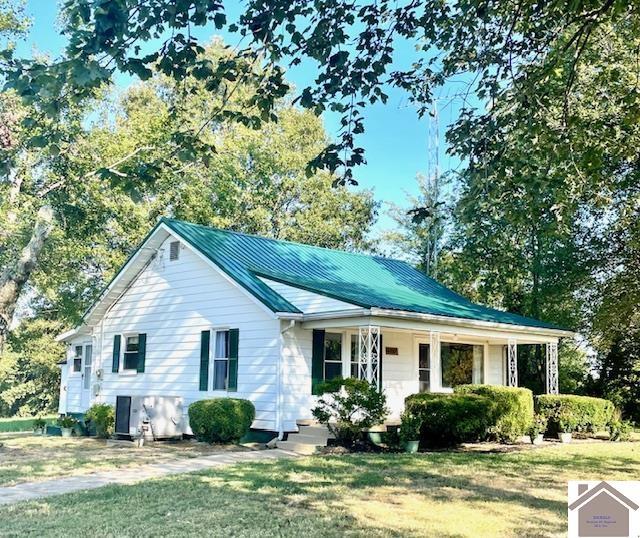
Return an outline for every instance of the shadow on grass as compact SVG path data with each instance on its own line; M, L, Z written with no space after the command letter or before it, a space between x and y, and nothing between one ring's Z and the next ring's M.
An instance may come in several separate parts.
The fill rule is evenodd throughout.
M415 455L354 455L342 457L320 457L252 463L140 483L133 486L111 486L84 493L75 493L0 509L0 536L138 536L142 535L219 536L384 536L435 535L444 537L473 536L475 524L501 518L509 536L539 536L563 534L566 530L566 504L564 497L567 475L583 478L584 474L606 476L610 472L638 474L640 461L621 453L589 455L588 450L580 449L574 451L555 450L505 454L433 453ZM460 532L461 527L436 522L429 533L418 531L421 520L411 512L402 512L402 498L409 496L412 510L423 511L425 507L450 506L453 511L464 510L477 520L468 522L469 532ZM374 522L367 516L379 508L385 512ZM402 516L410 521L397 521Z

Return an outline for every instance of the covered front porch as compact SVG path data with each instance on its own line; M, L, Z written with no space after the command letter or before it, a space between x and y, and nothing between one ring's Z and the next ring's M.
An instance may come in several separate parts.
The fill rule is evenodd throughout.
M313 360L313 380L326 380L339 376L366 379L385 391L392 418L397 418L404 408L404 400L408 395L420 392L452 392L455 386L467 383L518 386L518 345L541 345L546 355L546 393L558 393L558 342L560 337L569 335L557 330L483 323L455 319L437 320L400 319L380 316L369 316L362 318L342 318L306 320L302 328L314 330L314 358L321 354L323 361Z

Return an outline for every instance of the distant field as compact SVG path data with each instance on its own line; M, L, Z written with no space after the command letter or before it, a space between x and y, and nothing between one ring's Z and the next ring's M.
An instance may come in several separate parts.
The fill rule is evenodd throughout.
M0 433L7 432L12 432L31 431L33 428L33 422L37 419L34 417L29 418L25 417L15 417L11 418L0 418ZM47 423L53 423L57 417L54 415L40 417L47 421Z

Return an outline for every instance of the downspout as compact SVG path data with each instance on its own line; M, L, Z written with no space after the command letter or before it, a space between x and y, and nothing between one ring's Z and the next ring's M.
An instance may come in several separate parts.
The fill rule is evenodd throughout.
M295 326L295 319L290 319L288 325L280 331L280 352L278 360L277 375L277 396L276 419L278 431L278 440L282 440L284 437L284 428L282 402L283 398L282 391L282 379L283 375L282 368L284 344L283 335Z

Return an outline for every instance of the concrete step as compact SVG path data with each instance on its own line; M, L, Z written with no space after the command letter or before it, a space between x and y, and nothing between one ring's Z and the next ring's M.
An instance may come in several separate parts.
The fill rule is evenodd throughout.
M299 434L304 435L313 436L327 439L333 437L326 426L299 426Z
M328 438L324 437L319 437L314 435L298 434L288 434L288 441L316 446L326 446L327 444Z
M305 455L311 455L317 453L317 446L310 444L299 443L292 441L277 441L277 448L294 452Z

